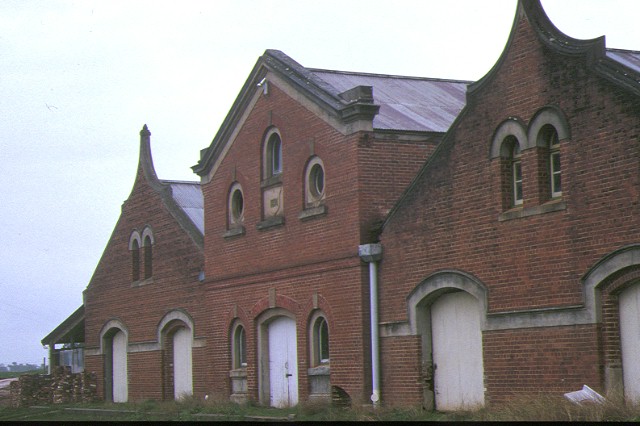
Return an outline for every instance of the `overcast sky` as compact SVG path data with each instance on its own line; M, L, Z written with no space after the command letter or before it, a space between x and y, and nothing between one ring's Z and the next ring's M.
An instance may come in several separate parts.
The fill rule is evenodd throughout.
M198 180L189 168L197 163L200 150L208 146L259 56L267 49L279 49L306 67L400 75L477 80L491 68L504 48L513 20L517 0L443 0L439 1L375 0L166 1L116 0L0 0L0 311L0 362L40 363L46 354L39 341L82 304L82 292L87 286L132 187L138 159L139 131L146 122L150 128L155 169L161 179ZM570 36L581 39L607 35L607 47L640 50L640 2L633 0L543 0L543 5L557 27Z

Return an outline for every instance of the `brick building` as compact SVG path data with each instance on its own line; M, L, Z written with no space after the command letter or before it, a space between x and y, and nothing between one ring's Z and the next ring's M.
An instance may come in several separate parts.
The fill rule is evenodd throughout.
M466 107L386 219L380 241L384 249L380 278L383 383L384 399L391 404L424 400L424 404L442 409L500 401L515 395L542 391L560 393L580 389L584 383L605 394L623 389L628 398L640 399L640 376L637 369L638 333L638 275L640 247L639 175L640 99L640 52L606 50L603 38L577 41L560 32L548 19L538 1L521 1L504 53L485 77L469 86Z
M97 373L101 395L111 400L169 399L187 394L281 406L333 396L359 404L372 400L391 405L421 405L442 410L482 405L540 391L567 392L586 384L603 393L623 390L629 399L640 400L640 373L629 359L638 349L639 270L640 238L637 234L640 115L640 52L605 49L604 39L574 40L552 26L538 0L520 0L508 42L496 65L478 83L307 69L279 51L268 50L257 62L215 138L193 168L201 183L160 181L153 170L148 129L141 131L140 163L134 187L84 297L85 367Z

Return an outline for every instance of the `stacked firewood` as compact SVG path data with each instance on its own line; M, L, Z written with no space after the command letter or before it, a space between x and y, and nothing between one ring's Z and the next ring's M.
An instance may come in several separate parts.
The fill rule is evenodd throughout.
M16 407L22 407L45 404L87 403L96 400L96 378L94 373L80 373L72 374L69 367L56 367L51 375L21 375L18 380L11 383L10 388L11 406Z

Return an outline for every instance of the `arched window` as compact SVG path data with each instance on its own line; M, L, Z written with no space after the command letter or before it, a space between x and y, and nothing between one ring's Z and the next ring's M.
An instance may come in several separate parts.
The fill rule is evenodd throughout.
M153 260L152 251L152 246L150 237L147 236L144 241L144 278L146 279L151 277L153 272L152 265L152 258Z
M129 250L131 253L131 277L133 282L140 281L140 251L141 241L139 233L135 230L131 235L129 241Z
M560 145L557 130L551 125L545 125L541 130L541 134L549 151L549 171L551 194L552 197L558 197L562 195L561 166L560 149Z
M143 232L143 238L144 260L144 279L152 278L153 273L153 246L155 242L154 239L153 233L150 227L146 227Z
M131 250L132 258L132 281L138 281L140 278L140 249L138 241L134 239Z
M243 368L247 366L246 353L246 338L245 331L243 326L238 324L234 329L233 333L232 350L233 369Z
M281 174L282 170L282 144L281 139L279 133L273 132L269 137L267 143L266 152L267 178L269 178Z
M311 330L311 359L312 367L328 364L330 359L329 348L329 329L327 321L325 317L322 313L318 312L312 317Z
M278 129L274 128L270 128L266 133L263 143L262 160L262 178L261 182L262 198L262 221L257 224L258 229L266 229L274 226L278 226L284 224L284 198L283 194L284 190L282 177L283 173L283 146L281 136Z
M509 135L504 139L502 151L506 153L508 160L507 166L509 167L508 174L510 178L511 202L512 207L522 205L523 201L523 181L521 157L521 148L518 140L514 135Z

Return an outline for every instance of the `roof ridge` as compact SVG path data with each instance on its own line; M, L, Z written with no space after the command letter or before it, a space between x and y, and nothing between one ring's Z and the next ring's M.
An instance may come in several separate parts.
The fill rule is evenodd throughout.
M377 77L392 78L413 80L432 81L455 83L470 83L473 81L469 80L451 79L431 77L409 76L390 74L371 73L367 72L348 71L334 70L318 68L307 68L307 70L314 73L318 72L322 72L338 74L351 75L366 76Z
M161 183L170 184L190 184L199 186L202 184L198 181L179 180L165 179L159 179Z
M624 52L631 53L640 54L640 50L635 50L618 48L614 48L606 47L606 51L619 52Z

